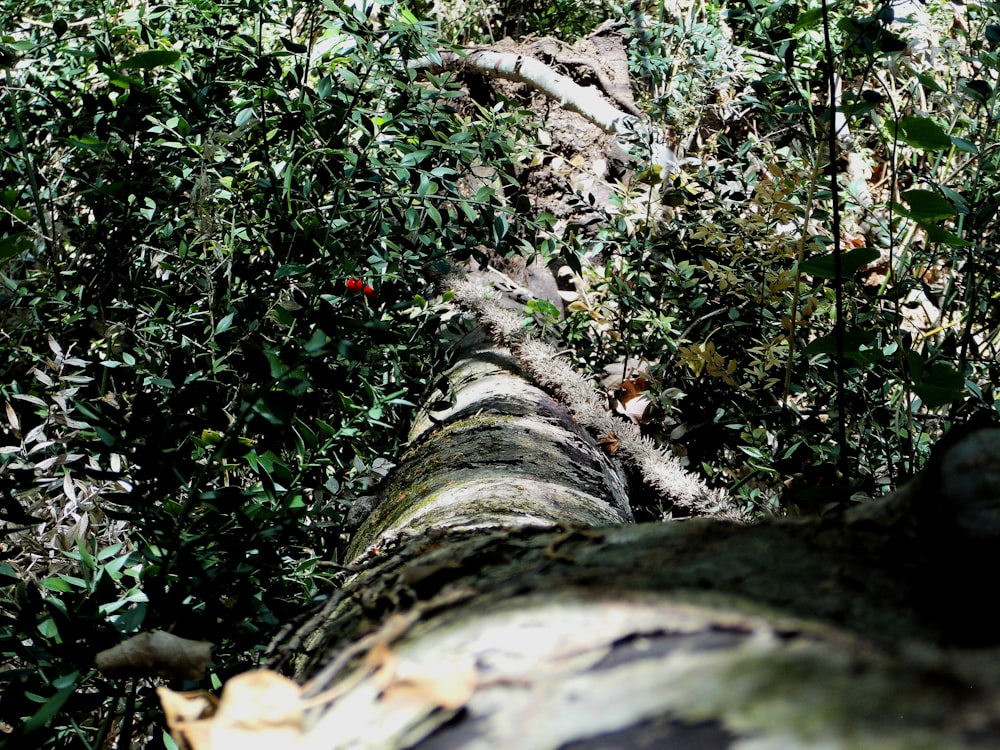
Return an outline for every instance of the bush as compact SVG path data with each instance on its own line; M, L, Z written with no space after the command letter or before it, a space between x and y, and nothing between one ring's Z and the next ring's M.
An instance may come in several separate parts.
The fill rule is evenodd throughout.
M790 2L748 3L735 10L709 4L694 11L647 15L634 32L632 70L646 85L646 106L675 127L686 160L661 187L655 174L622 185L599 244L580 248L596 260L588 278L590 298L566 324L565 334L587 360L606 362L625 355L655 363L652 373L663 393L659 435L682 441L691 460L761 511L819 512L891 489L921 466L936 437L955 423L996 416L997 316L989 301L999 280L994 255L996 155L992 125L997 109L997 5L881 6L862 16L851 6L833 5L829 18ZM836 73L837 117L830 118L830 72ZM837 152L835 181L830 181L831 120Z
M8 87L4 107L2 272L6 423L1 472L5 495L5 554L0 573L0 623L5 661L2 715L12 741L42 746L100 746L110 737L153 736L150 689L142 682L109 682L92 668L94 653L138 631L157 628L216 643L216 681L255 662L277 629L297 618L336 572L346 513L356 496L375 491L432 376L448 357L433 282L452 259L515 241L520 227L493 184L470 181L473 169L496 164L501 181L514 133L503 115L459 109L456 88L440 78L418 83L402 62L435 49L427 25L387 3L365 13L335 5L192 2L169 5L113 5L95 17L71 2L26 8L6 20L2 51Z

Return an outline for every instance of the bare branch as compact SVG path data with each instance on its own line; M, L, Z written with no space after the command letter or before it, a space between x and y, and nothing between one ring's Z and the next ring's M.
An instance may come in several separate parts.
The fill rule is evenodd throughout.
M466 69L485 76L496 77L529 85L556 101L563 107L580 115L606 132L621 135L633 132L639 119L612 105L604 98L596 87L583 87L567 76L557 72L547 65L531 57L511 52L496 52L488 50L474 50L464 54L453 52L441 52L436 60L426 56L409 62L407 67L438 73L450 70Z

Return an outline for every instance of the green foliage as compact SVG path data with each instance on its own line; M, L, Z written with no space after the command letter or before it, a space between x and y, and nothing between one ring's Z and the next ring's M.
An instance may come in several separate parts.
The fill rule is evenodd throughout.
M596 366L623 356L652 363L653 387L683 392L647 430L683 442L691 461L759 509L812 512L842 505L853 494L876 495L896 485L919 468L936 436L954 423L997 411L997 309L996 221L998 78L996 4L880 6L863 13L853 4L830 3L829 14L791 2L748 2L737 8L708 4L670 11L660 4L632 23L631 65L651 111L674 126L686 151L681 172L655 188L642 179L622 184L599 242L579 248L592 265L585 269L587 296L572 302L562 336ZM800 489L839 482L844 486L831 502L813 506L801 500ZM837 145L836 182L830 182L830 123ZM830 115L830 71L836 75L836 117Z
M506 38L520 39L530 35L556 37L563 41L570 42L590 32L607 15L604 6L595 0L500 0L496 2L467 2L463 0L447 0L443 2L416 2L415 7L421 11L436 17L444 34L454 40L464 44L478 43Z
M493 113L458 109L456 88L442 79L420 84L400 62L430 52L436 43L427 25L389 4L375 5L369 14L333 3L190 3L84 8L61 2L7 12L1 46L8 90L3 99L0 212L5 432L0 449L4 504L6 562L0 570L0 635L4 657L2 716L16 744L98 747L112 736L159 736L146 684L110 682L93 670L93 654L138 631L157 628L216 643L217 678L253 664L278 627L295 619L331 577L345 538L344 516L355 495L380 482L433 373L449 357L432 284L450 260L516 241L520 225L491 184L467 190L473 168L496 164L502 180L514 124ZM48 548L36 548L37 523L46 522ZM363 295L346 283L355 277L368 283Z
M429 26L388 1L361 10L331 2L118 4L91 7L63 0L2 10L3 136L0 148L0 303L5 427L0 452L4 561L0 561L1 721L17 745L98 747L144 737L162 743L147 683L106 679L92 668L93 654L142 629L158 628L217 643L214 683L256 662L277 628L302 616L336 574L347 508L383 478L418 402L449 355L432 284L451 260L531 249L541 235L585 281L562 320L552 304L535 300L524 312L597 369L623 358L646 361L653 390L647 430L684 446L692 464L760 510L813 512L891 487L918 467L939 430L979 409L997 411L997 257L998 8L990 3L915 7L906 23L886 3L861 15L853 4L832 3L828 13L788 0L656 9L630 16L632 64L649 110L681 133L686 153L679 175L645 173L620 185L596 241L528 225L505 205L520 114L477 108L445 79L420 79L401 62L433 53L437 41ZM444 33L462 40L531 32L572 39L603 20L599 4L452 6L440 19ZM852 481L832 496L809 491L838 482L840 470ZM830 72L840 81L830 117ZM830 168L831 122L839 154Z

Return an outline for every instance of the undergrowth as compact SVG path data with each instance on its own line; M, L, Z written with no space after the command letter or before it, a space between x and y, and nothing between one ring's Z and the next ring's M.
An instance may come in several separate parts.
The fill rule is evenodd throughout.
M433 285L455 260L540 251L579 275L564 316L538 301L530 309L582 364L621 368L608 399L752 512L823 513L895 487L922 465L935 438L953 424L997 412L997 124L1000 28L995 3L805 7L790 1L673 6L495 3L437 9L441 30L389 1L360 9L331 2L99 4L58 1L0 9L3 135L0 151L0 398L0 520L1 737L21 748L165 745L150 681L106 679L93 668L94 653L141 630L159 629L216 643L212 686L256 663L280 628L302 615L336 578L351 503L376 491L405 435L410 416L450 356ZM621 17L643 108L678 133L679 171L633 174L620 183L597 236L543 230L508 207L503 191L517 194L516 159L532 117L511 103L479 108L448 80L411 71L402 62L434 52L442 34L479 44L504 34L585 35L609 14ZM641 410L623 403L625 392L647 399Z
M956 424L995 420L998 328L993 298L1000 278L995 261L999 28L996 4L877 5L866 10L841 2L803 12L792 2L649 8L633 31L632 66L637 81L645 82L645 106L677 131L682 168L671 176L639 175L619 185L601 236L578 246L584 276L561 328L564 340L584 362L600 367L616 358L640 369L651 407L641 418L646 431L672 443L719 485L740 494L752 512L823 513L885 493L922 467L936 438Z
M460 108L458 88L442 79L417 80L400 62L435 49L429 26L389 3L362 11L333 4L194 1L168 5L58 3L7 9L2 24L4 142L0 151L2 342L0 480L3 484L0 640L3 656L0 736L21 747L163 746L155 698L148 680L110 680L93 669L94 654L143 629L215 642L213 684L256 663L272 637L328 589L346 539L345 517L356 497L371 493L390 467L413 413L449 354L433 299L434 280L455 259L518 240L521 223L506 207L499 189L517 131L514 115ZM474 170L494 164L498 182L470 182Z

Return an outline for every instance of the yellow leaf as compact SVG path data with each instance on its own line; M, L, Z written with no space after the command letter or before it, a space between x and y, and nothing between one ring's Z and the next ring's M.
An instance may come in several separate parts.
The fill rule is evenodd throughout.
M217 445L223 440L223 433L209 429L204 429L201 434L201 440L206 444L213 445Z

